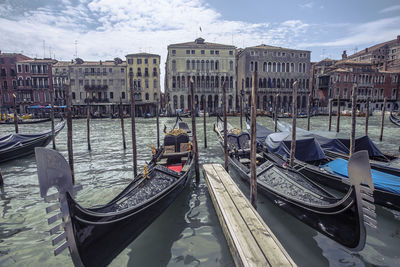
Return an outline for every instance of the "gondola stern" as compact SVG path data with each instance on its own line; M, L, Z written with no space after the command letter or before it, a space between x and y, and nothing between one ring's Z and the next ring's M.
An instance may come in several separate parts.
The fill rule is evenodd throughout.
M353 154L350 158L348 163L348 167L349 179L351 184L355 191L357 204L358 215L360 223L360 242L357 244L359 245L351 250L355 251L359 251L363 249L365 245L366 237L366 231L365 226L367 226L371 229L376 230L377 228L377 224L373 194L374 190L374 186L372 178L369 160L368 151L360 151Z
M40 191L41 197L48 203L52 204L46 208L46 214L51 214L53 215L46 220L51 227L49 231L50 235L53 237L52 244L55 247L54 252L54 256L58 255L68 248L75 266L84 266L79 255L77 247L68 205L67 194L73 195L83 187L81 186L73 186L71 172L68 164L62 155L56 151L40 147L36 147L35 152L37 166ZM48 195L48 190L54 186L58 192Z

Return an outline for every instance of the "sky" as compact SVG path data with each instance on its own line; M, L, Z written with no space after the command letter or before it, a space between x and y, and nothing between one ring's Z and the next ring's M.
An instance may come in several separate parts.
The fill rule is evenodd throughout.
M124 59L126 54L142 52L155 53L161 55L162 80L168 44L193 41L198 37L203 37L206 41L232 45L243 48L260 44L264 44L311 51L311 61L319 61L327 57L339 60L344 49L350 54L378 43L394 39L400 34L400 0L394 0L304 0L241 0L121 0L0 0L0 51L5 52L19 52L31 57L50 57L60 60L72 60L76 55L84 60L111 60L117 57Z

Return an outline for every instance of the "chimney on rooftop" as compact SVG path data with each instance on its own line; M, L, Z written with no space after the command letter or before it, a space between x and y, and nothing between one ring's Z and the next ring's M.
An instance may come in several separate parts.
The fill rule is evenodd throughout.
M400 35L397 35L397 41L400 42ZM0 52L1 52L1 51L0 50Z
M347 58L347 54L345 49L342 54L342 59L346 59Z
M365 48L365 52L368 53L368 48Z

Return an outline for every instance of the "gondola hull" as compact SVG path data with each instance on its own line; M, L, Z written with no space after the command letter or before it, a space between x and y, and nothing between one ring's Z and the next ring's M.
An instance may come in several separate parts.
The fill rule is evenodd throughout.
M391 122L397 126L399 126L400 128L400 119L395 117L391 111L390 116L389 118Z
M9 161L29 155L33 154L35 147L44 147L48 145L52 139L52 135L50 131L42 136L34 138L28 141L25 141L18 145L9 147L10 148L5 148L0 150L0 163ZM64 121L56 127L55 134L56 135L64 128L65 124Z
M74 232L77 248L79 252L80 259L84 266L105 266L143 232L159 215L163 213L182 191L188 182L189 176L188 171L175 185L161 195L145 204L121 214L101 217L91 216L83 212L76 204L70 196L68 200L72 224L74 227Z
M23 119L18 121L18 124L36 124L50 121L52 119L50 118L47 118L43 119ZM14 121L12 120L8 120L10 121L1 121L0 124L14 124Z

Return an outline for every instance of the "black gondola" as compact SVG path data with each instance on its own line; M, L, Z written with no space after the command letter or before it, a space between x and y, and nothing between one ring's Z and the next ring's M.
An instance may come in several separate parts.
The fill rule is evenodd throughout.
M105 266L145 230L176 198L188 183L192 166L192 155L190 139L185 131L176 127L167 133L164 139L164 145L159 149L155 150L151 161L137 177L120 193L107 204L103 206L94 208L85 208L79 205L73 198L74 189L69 165L58 152L42 148L36 148L36 155L41 196L47 200L56 198L60 201L46 209L47 213L61 208L61 213L55 215L48 220L49 224L62 219L63 223L50 229L51 235L64 231L53 239L53 245L63 242L54 252L55 256L68 247L74 264L78 266ZM53 196L47 196L47 191L54 185L59 191Z
M28 155L34 153L34 147L44 147L48 145L52 139L52 130L47 131L39 134L11 134L4 136L0 138L0 163L8 161ZM62 121L55 126L55 136L63 129L65 125L65 121Z
M393 111L390 112L390 117L389 117L391 122L397 126L399 126L400 128L400 118L395 117L395 114L394 116Z
M351 176L351 185L349 190L343 198L337 198L302 175L287 169L281 169L262 155L258 154L256 171L258 189L274 203L301 221L347 248L354 251L362 250L365 244L366 232L364 224L376 228L376 222L372 195L373 185L369 169L364 166L368 163L367 153L359 152L352 157L349 164L349 169ZM250 180L250 166L248 143L250 135L228 125L229 132L227 136L228 140L229 162L239 174L242 179ZM223 122L219 117L214 127L221 145L223 145Z
M321 137L315 138L314 135L309 135L305 130L297 128L299 131L296 136L296 153L293 168L297 171L313 181L343 192L347 192L349 188L348 178L338 174L328 166L333 159L324 155L326 154L321 155L313 151L320 150L321 154L324 146L338 151L347 149L343 143L336 139L326 140ZM400 210L400 196L399 192L400 182L400 177L397 179L390 175L383 175L383 179L379 177L379 171L373 170L373 175L375 180L374 196L375 204L381 205L391 209ZM264 141L266 135L271 136L276 134L267 128L257 124L257 134L260 148L262 146L265 151L269 150L270 146L265 144L270 140ZM284 153L267 153L265 154L268 159L273 161L279 166L286 165L287 151ZM286 125L278 124L280 130L292 130ZM301 142L308 137L308 142L302 145ZM290 140L287 146L290 147ZM328 152L325 148L324 153ZM247 120L247 128L249 124Z
M44 118L42 119L20 119L18 120L18 124L35 124L40 123L47 122L51 120L51 118ZM14 124L14 120L10 119L9 119L5 121L0 121L0 124Z

